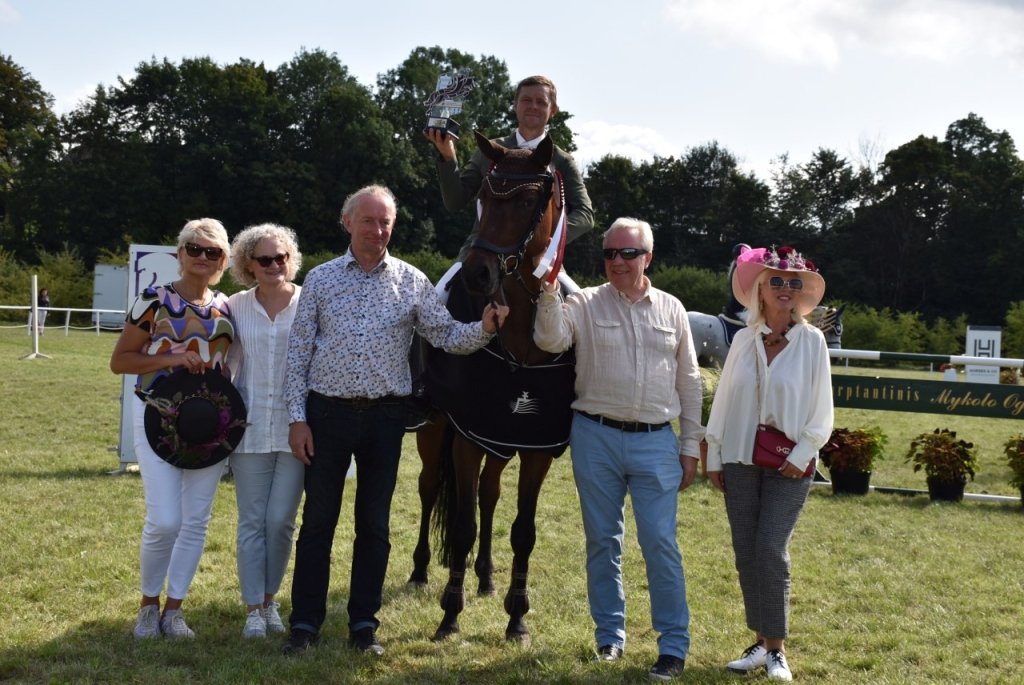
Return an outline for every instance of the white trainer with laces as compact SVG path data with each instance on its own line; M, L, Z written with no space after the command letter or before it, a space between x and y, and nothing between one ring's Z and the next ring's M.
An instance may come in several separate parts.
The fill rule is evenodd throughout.
M272 601L266 604L265 613L266 628L268 632L277 633L286 633L286 628L279 613L280 605L277 601Z
M174 638L195 638L194 631L188 627L180 610L167 610L161 620L160 625L162 631L167 637Z
M134 636L139 639L146 639L157 638L161 636L159 607L155 605L148 605L140 608L134 630Z
M767 654L767 672L768 678L788 682L793 680L792 675L790 670L784 653L780 650L770 650Z
M760 641L745 650L742 654L740 659L729 662L726 666L728 670L738 673L745 673L766 666L767 651Z
M256 609L248 613L243 632L243 636L247 638L265 638L267 633L267 623L260 609Z

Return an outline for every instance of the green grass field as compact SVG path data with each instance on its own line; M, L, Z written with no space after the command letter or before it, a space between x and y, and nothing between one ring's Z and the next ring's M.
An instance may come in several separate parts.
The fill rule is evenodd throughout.
M234 560L235 510L233 484L228 478L220 487L205 554L185 606L195 642L136 642L130 634L138 604L138 546L145 509L138 475L107 475L117 467L120 380L106 366L116 336L48 331L40 347L52 360L21 360L31 350L23 329L0 329L0 375L3 391L0 430L0 681L16 683L291 683L641 683L657 655L640 552L630 525L624 561L629 637L624 660L609 667L589 664L593 630L586 602L583 536L568 456L555 463L542 494L537 545L531 563L530 645L505 644L501 597L468 596L460 637L442 645L429 640L441 616L437 601L445 575L433 566L428 590L406 589L418 519L417 456L408 438L392 515L392 553L379 634L387 653L379 660L361 656L345 647L347 582L351 548L351 492L347 495L335 546L329 612L320 646L298 659L279 656L280 638L249 642L240 637L245 614L239 595ZM902 497L874 493L862 498L833 496L825 486L813 491L791 546L794 567L790 661L797 683L1018 683L1024 670L1024 513L1019 502L931 504L926 496ZM693 643L683 683L767 682L764 675L741 679L722 667L749 644L721 496L703 479L680 496L679 537L687 575ZM1020 428L1012 421L839 410L836 425L881 425L890 437L888 453L872 480L874 484L923 489L925 480L901 459L912 436L942 426L981 446L981 471L967 491L1015 496L998 445ZM497 512L495 553L500 592L505 591L511 556L507 541L512 518L517 464L513 462L505 473L505 494ZM287 614L289 582L280 594Z

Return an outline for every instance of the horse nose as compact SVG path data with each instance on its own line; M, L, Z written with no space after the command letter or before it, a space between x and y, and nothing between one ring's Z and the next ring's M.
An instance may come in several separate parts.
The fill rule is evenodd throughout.
M497 289L497 283L496 272L484 263L473 266L463 265L463 277L468 291L475 295L481 295L488 296L494 293Z

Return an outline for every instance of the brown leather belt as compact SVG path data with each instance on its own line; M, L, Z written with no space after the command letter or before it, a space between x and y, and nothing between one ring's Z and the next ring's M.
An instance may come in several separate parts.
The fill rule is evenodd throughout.
M395 395L389 395L376 398L357 397L353 398L347 398L327 396L315 391L310 390L308 394L322 400L359 410L363 410L378 405L397 405L402 403L403 398Z
M668 422L657 424L653 424L638 422L625 422L619 421L602 416L590 414L583 411L577 410L578 414L586 418L608 427L626 432L652 432L660 430L670 425Z

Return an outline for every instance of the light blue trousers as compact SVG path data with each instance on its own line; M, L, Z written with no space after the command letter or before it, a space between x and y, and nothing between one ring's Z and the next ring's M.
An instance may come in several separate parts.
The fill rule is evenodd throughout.
M291 556L297 513L303 491L304 465L289 452L275 452L263 454L231 454L230 463L235 483L238 512L237 549L237 566L242 599L246 605L263 604L266 594L278 594Z
M629 492L636 522L638 541L645 561L650 597L652 626L658 633L659 653L686 658L690 643L689 616L683 567L677 541L677 492L683 473L679 461L677 440L670 427L650 433L631 433L604 426L578 415L574 419L571 438L571 455L574 476L579 495L586 538L588 595L597 646L612 645L624 648L626 640L625 623L625 596L621 573L623 536L625 531L625 495Z

